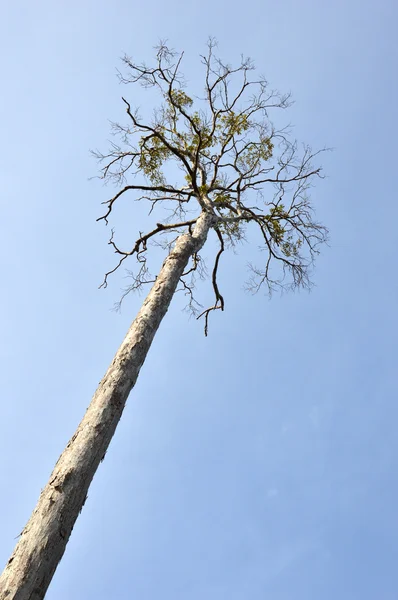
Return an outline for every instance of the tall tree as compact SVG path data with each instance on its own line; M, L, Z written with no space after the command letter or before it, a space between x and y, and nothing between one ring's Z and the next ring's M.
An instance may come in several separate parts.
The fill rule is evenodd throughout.
M143 119L124 97L127 116L125 124L114 123L112 127L119 140L107 153L94 152L102 163L101 176L104 180L116 182L120 189L106 204L105 214L98 219L107 223L118 200L125 194L135 194L138 199L149 202L151 216L162 206L167 209L167 218L155 221L152 230L140 234L129 250L122 250L116 242L113 230L109 242L118 256L117 265L106 274L102 285L106 286L110 275L133 256L138 262L138 270L128 291L153 282L152 287L99 386L83 419L60 457L0 578L0 600L39 600L43 598L68 541L75 522L84 505L90 483L105 454L156 332L179 285L187 293L191 310L203 321L206 336L212 311L224 310L224 301L217 278L221 254L238 240L245 239L251 228L257 228L261 240L262 260L259 266L252 265L248 287L255 291L266 285L270 291L279 286L293 288L310 285L310 272L319 245L326 240L327 230L315 221L308 191L315 178L321 176L321 169L313 163L319 153L290 139L289 130L274 128L269 116L271 110L288 108L290 98L271 89L263 78L252 77L254 67L250 59L243 59L235 68L226 64L215 55L215 41L209 40L206 55L200 57L204 68L205 98L195 100L187 94L181 67L183 57L162 44L157 48L154 66L136 63L125 55L123 74L119 73L121 82L159 91L162 100L149 121ZM201 250L212 230L218 241L211 277L215 303L201 311L194 295L195 276L202 270ZM168 253L156 278L152 280L147 265L148 243L156 241Z

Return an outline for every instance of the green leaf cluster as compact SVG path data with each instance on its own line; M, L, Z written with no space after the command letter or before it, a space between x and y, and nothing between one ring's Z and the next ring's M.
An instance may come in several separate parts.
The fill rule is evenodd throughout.
M228 205L232 202L231 195L227 193L221 193L214 196L214 202L218 208L228 208Z
M168 103L176 105L182 107L188 107L192 106L193 102L192 98L187 95L183 90L174 88L170 91L171 101L169 98Z
M292 235L289 235L286 241L281 244L281 249L284 255L288 258L297 257L299 253L299 250L303 243L303 240L300 238L295 241L294 240Z
M265 218L267 222L267 226L273 240L280 248L283 254L288 258L298 256L300 247L301 247L304 241L300 238L296 239L292 234L287 235L286 225L285 227L282 222L286 222L289 216L283 204L279 204L272 207L269 213Z
M232 110L227 113L220 116L218 120L217 127L218 130L221 131L221 136L226 139L231 138L236 135L241 135L245 131L247 131L250 127L250 122L247 114L243 113L237 114Z
M280 204L271 208L269 214L265 216L265 221L267 222L267 226L273 240L277 245L281 245L284 240L284 236L286 231L281 222L286 218L287 214L284 209L284 206Z
M241 162L246 170L252 170L261 164L262 161L268 161L272 156L274 146L269 138L262 138L258 143L253 142L253 143L248 145L246 149L241 156Z
M161 170L162 164L170 157L171 152L165 145L160 138L153 136L149 140L146 138L142 138L139 143L140 147L140 153L138 165L141 170L155 186L164 183L164 176Z

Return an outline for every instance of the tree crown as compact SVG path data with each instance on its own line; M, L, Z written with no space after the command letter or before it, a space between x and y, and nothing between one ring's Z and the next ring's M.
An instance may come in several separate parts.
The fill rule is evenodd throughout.
M115 243L113 230L109 242L119 257L117 266L106 274L102 285L106 287L108 278L128 257L135 255L140 265L139 270L127 292L149 282L146 258L148 240L170 231L189 232L197 218L187 220L188 211L211 212L220 247L215 258L212 276L215 304L201 313L193 296L194 276L200 265L200 256L193 255L191 266L180 280L190 299L189 306L193 312L205 317L205 333L207 333L209 311L224 308L224 300L217 286L217 272L220 256L226 247L243 238L249 225L257 227L261 235L265 257L261 266L250 265L251 275L248 286L253 292L265 285L269 292L277 288L309 287L311 268L319 247L327 238L327 229L314 220L309 191L314 179L322 176L320 167L313 162L323 150L315 152L290 137L288 129L275 129L270 118L270 111L277 109L286 109L290 104L290 95L283 95L271 88L263 77L253 78L255 68L251 60L243 58L235 68L215 56L216 42L211 38L201 61L204 68L204 98L194 98L187 95L185 81L181 71L183 53L178 54L162 42L156 49L156 59L153 66L135 62L127 56L122 57L125 73L117 73L121 82L156 89L161 95L161 104L154 110L151 122L144 122L128 100L123 98L128 118L126 124L112 123L112 131L119 139L106 154L97 151L93 154L102 162L101 177L120 186L119 191L108 201L106 213L98 219L107 223L116 201L124 194L134 192L139 199L151 202L150 213L158 203L166 203L173 213L151 231L140 235L130 250L121 250ZM172 164L176 165L181 173L178 183L171 181Z

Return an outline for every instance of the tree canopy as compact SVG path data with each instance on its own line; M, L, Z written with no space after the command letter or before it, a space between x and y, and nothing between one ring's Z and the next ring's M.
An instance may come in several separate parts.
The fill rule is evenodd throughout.
M248 237L250 227L256 227L261 235L261 262L249 265L250 273L246 287L255 292L265 286L269 293L278 288L310 287L311 269L320 244L327 240L327 229L315 220L309 191L315 178L322 177L321 168L316 162L320 153L292 139L289 127L276 129L270 117L273 110L289 108L291 101L290 94L282 94L271 88L264 77L255 75L255 67L251 59L242 57L237 67L226 64L216 54L216 41L209 38L206 54L200 57L204 72L204 93L202 97L189 96L182 71L183 53L176 52L162 42L156 49L156 59L152 66L136 62L128 56L123 57L124 71L117 74L122 84L135 84L160 92L160 101L153 111L152 119L147 123L123 96L127 114L126 123L112 123L112 132L117 139L106 153L95 151L94 155L103 164L100 177L119 186L117 193L105 203L107 208L105 214L97 219L107 223L116 202L123 194L134 193L136 199L150 202L150 214L157 204L167 204L167 217L146 233L140 233L130 249L123 250L115 242L113 229L109 242L120 258L116 266L106 274L102 285L106 287L109 275L118 269L127 258L135 256L140 266L127 293L152 281L146 262L149 241L157 239L166 232L181 232L192 229L201 211L213 214L213 226L219 242L211 277L215 298L214 305L202 311L193 294L195 275L201 266L201 257L195 254L189 267L181 278L181 284L190 298L189 306L194 314L205 317L205 334L208 329L208 318L211 311L224 308L224 299L219 289L217 278L220 257L226 248ZM173 241L168 241L163 245L171 247Z

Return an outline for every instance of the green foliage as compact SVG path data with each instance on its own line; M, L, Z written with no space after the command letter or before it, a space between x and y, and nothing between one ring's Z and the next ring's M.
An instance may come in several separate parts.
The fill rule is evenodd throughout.
M176 105L180 107L188 107L192 106L193 102L192 98L191 98L182 90L173 88L170 93L171 98L171 102L169 99L170 104L172 104Z
M245 131L249 130L250 126L251 125L247 114L243 112L243 113L236 114L232 109L225 114L223 114L218 118L217 129L221 132L219 136L223 139L231 138L236 135L241 135Z
M232 201L231 195L227 193L219 193L221 194L216 194L213 201L218 208L227 208L230 204Z
M293 236L289 235L286 241L281 244L281 249L286 258L297 257L299 254L299 249L303 244L303 240L300 238L293 242Z
M167 142L183 155L195 160L196 155L208 157L207 149L227 144L251 130L251 124L247 114L230 111L220 116L213 130L202 115L197 111L185 117L185 130L178 125L182 113L175 107L185 110L193 105L193 101L183 90L172 90L172 99L167 98L167 107L164 113L164 123L158 125L155 134L141 138L138 166L153 185L162 185L165 181L161 166L174 155L165 142ZM289 258L297 256L302 243L301 239L295 240L287 231L286 224L289 216L282 203L272 207L264 219L271 241L278 246L285 257ZM239 167L247 172L254 171L264 162L272 159L273 145L270 137L262 137L259 141L247 142L239 156ZM236 214L231 208L235 203L233 196L225 191L213 195L212 200L216 208L223 211L223 216L235 218ZM221 223L219 228L231 241L241 239L244 231L244 222L232 221ZM211 195L209 184L197 184L196 189L202 198ZM185 179L189 186L193 186L191 175L186 172ZM216 180L214 186L220 185L220 181Z
M286 231L281 223L286 219L287 215L282 204L272 207L268 215L265 216L265 220L272 239L277 245L281 245L284 241L284 236Z
M272 239L275 244L278 245L284 256L287 258L297 257L299 253L299 250L303 243L303 239L295 237L291 233L287 234L287 226L289 222L289 214L287 213L283 204L279 204L272 207L269 213L265 218L266 223Z
M263 138L257 143L254 142L247 145L246 150L242 153L241 158L241 163L245 169L249 171L253 170L262 164L263 161L271 160L274 146L269 138Z
M140 154L138 162L138 165L141 170L155 186L164 183L164 177L161 168L163 163L170 157L171 153L159 137L151 136L149 141L147 137L141 139L139 143L140 149Z
M273 145L269 137L262 137L257 141L245 141L245 133L255 133L257 125L250 121L249 116L244 110L237 112L231 109L217 113L210 118L206 114L196 111L190 111L194 103L192 98L181 89L174 88L164 93L165 103L158 116L154 134L148 138L143 136L139 142L140 152L138 167L153 185L159 185L165 182L162 169L166 161L179 155L186 157L191 164L209 164L213 154L217 156L219 152L227 152L226 159L230 147L244 144L236 160L237 167L248 173L257 171L264 161L268 161L272 157ZM209 187L191 180L191 174L185 173L185 179L189 186L195 186L203 197L208 193ZM213 200L221 208L232 202L231 195L217 194Z

